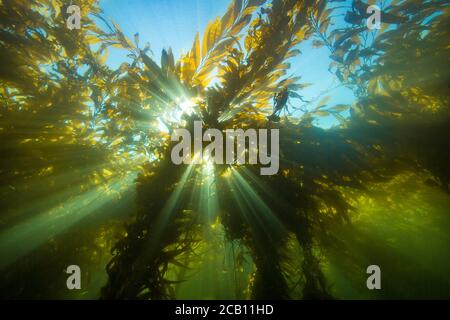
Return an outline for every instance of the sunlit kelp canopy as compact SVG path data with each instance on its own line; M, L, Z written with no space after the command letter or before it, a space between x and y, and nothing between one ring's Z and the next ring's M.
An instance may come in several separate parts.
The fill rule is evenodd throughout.
M429 297L449 297L448 258L448 233L449 151L449 9L447 1L384 1L381 14L387 17L380 30L368 30L365 23L367 3L360 1L233 0L225 14L210 23L202 36L196 36L191 50L177 59L169 48L158 59L152 55L149 45L140 43L138 33L130 41L117 25L103 16L96 1L72 1L82 7L82 29L67 30L64 1L0 1L1 156L0 284L2 297L54 297L61 298L100 297L106 299L160 299L195 296L214 282L214 290L200 298L250 298ZM192 131L194 120L201 120L205 128L280 128L280 171L275 176L260 176L257 165L217 165L206 159L202 165L174 165L170 159L172 129L182 127ZM309 41L330 51L330 69L342 84L352 89L358 100L352 105L334 105L326 98L314 105L301 97L305 84L289 74L289 60L303 58L297 46ZM293 115L284 114L278 122L268 121L275 95L285 87L290 93L292 104L297 107ZM366 266L379 263L386 272L386 291L369 294L365 288ZM66 292L64 269L71 264L79 264L89 285L80 292ZM105 63L110 46L128 51L128 59L115 71ZM312 124L315 119L333 115L340 123L328 131ZM404 242L417 235L414 254ZM428 241L438 250L435 254L427 252ZM200 270L207 282L194 272Z

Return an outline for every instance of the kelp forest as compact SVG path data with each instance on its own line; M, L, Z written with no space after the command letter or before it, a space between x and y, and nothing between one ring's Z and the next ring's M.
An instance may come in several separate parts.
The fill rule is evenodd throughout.
M102 0L0 0L0 298L5 299L376 299L450 299L450 116L450 2L442 0L329 1L317 0L231 0L226 9L190 40L191 45L180 55L168 46L158 52L137 33L128 33L102 10ZM279 130L279 168L275 175L260 175L263 163L219 163L205 156L192 164L175 164L170 155L178 142L170 137L180 127L194 135L196 122L206 129ZM304 96L309 86L300 71L294 73L291 66L305 58L305 50L326 52L326 69L337 85L355 96L351 104L336 103L332 92L324 92L315 99ZM66 270L73 264L81 269L81 289L68 291ZM381 290L368 290L368 266L377 265L381 272ZM80 7L81 28L68 29L69 5ZM370 5L380 7L381 28L367 28ZM108 62L112 51L124 54L117 67ZM332 123L327 127L320 125L320 120Z

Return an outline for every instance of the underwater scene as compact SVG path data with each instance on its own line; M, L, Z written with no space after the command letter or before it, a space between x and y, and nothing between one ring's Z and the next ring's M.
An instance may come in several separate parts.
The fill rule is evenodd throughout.
M450 299L450 1L438 0L79 0L0 0L0 300L71 300L185 300L335 300Z

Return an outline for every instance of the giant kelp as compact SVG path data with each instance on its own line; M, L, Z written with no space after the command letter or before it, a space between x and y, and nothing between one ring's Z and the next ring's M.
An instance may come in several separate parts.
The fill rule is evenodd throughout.
M63 29L59 1L2 2L2 68L2 137L9 156L2 159L2 184L5 209L2 218L9 226L20 219L21 207L17 205L18 185L39 200L53 189L42 190L41 185L68 189L68 197L73 197L94 186L103 185L107 190L113 181L137 171L137 212L131 215L119 240L112 247L113 257L107 265L108 281L102 292L103 299L163 299L176 297L175 290L185 269L191 265L206 234L205 228L215 221L216 213L228 241L241 244L251 257L255 269L249 280L249 298L332 298L332 291L323 271L320 251L348 250L348 244L334 230L351 225L354 207L347 190L368 193L372 183L384 183L405 172L423 172L428 174L430 183L448 193L449 184L448 85L448 20L449 9L447 1L392 1L382 7L387 18L381 31L369 31L364 24L366 3L354 0L346 9L343 27L333 27L338 1L309 1L275 0L268 4L263 0L234 0L224 16L209 23L202 38L197 34L191 50L176 61L171 50L163 50L160 63L155 62L147 45L141 47L138 33L131 42L118 26L104 18L93 1L80 1L84 12L94 14L79 31L69 34ZM169 130L183 126L192 131L194 120L201 120L206 128L280 128L280 172L274 176L259 176L257 166L235 165L176 166L170 158L172 144L168 135L158 131L158 120ZM296 98L304 87L299 78L288 76L289 59L302 59L297 45L308 41L329 48L332 62L329 68L343 84L355 92L357 100L352 106L321 103L301 109L296 115L274 123L266 118L272 111L272 97L285 88ZM129 50L130 63L125 62L115 71L104 65L109 45ZM335 115L341 125L326 130L313 125L314 118ZM177 118L166 116L186 102L193 103L193 112ZM61 174L68 170L76 172L77 180ZM50 17L42 13L43 8L51 8ZM213 76L219 78L215 85L210 85ZM341 113L348 110L351 116L345 118ZM173 280L174 269L181 276ZM23 26L13 22L20 17Z

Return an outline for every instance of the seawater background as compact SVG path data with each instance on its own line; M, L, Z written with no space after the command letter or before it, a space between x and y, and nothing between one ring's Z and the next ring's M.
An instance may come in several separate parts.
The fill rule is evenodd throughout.
M333 290L337 297L354 299L369 298L397 299L434 298L450 298L450 261L448 247L450 243L449 224L449 212L450 200L448 194L425 183L429 177L412 173L406 173L398 176L388 183L370 186L371 197L357 196L356 209L352 227L336 230L337 236L346 243L346 250L328 253L325 270L328 278L333 285ZM372 263L380 266L382 275L382 290L367 291L365 268Z

